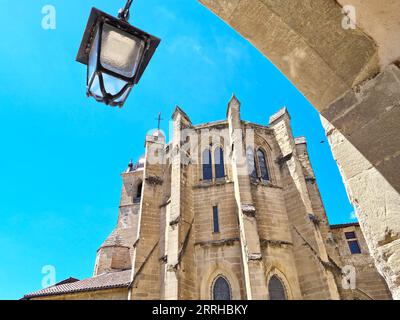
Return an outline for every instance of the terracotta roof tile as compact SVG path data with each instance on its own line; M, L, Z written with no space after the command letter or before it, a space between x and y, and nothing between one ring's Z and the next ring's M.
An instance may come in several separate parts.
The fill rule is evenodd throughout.
M124 270L126 271L115 272L103 274L97 276L74 282L51 286L41 290L30 293L24 296L23 299L29 299L35 297L57 295L87 291L102 290L114 288L128 287L130 280L131 274L131 270Z

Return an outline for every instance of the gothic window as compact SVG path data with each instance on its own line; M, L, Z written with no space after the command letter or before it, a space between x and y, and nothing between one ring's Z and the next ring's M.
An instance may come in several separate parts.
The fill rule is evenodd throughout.
M215 172L216 178L221 178L225 177L224 161L224 157L223 150L221 147L217 147L214 152L214 160Z
M275 275L273 275L270 279L268 284L268 288L270 300L287 300L286 292L281 280Z
M212 178L212 158L210 149L207 149L203 151L202 157L203 175L203 180L211 180Z
M213 231L214 233L218 233L220 231L219 226L219 219L218 206L213 206Z
M266 158L264 151L260 149L257 150L257 155L260 173L261 180L262 179L268 181L270 180L269 175Z
M218 276L214 282L213 284L212 293L213 300L231 300L231 291L230 286L227 280L222 276Z
M246 155L249 168L250 177L253 179L257 179L256 163L254 153L252 148L250 146L248 149L247 147Z
M258 149L256 153L256 157L254 154L253 148L249 147L246 151L247 162L249 167L249 173L252 180L256 180L259 178L266 181L270 181L270 175L268 170L268 166L267 159L265 152L261 149Z

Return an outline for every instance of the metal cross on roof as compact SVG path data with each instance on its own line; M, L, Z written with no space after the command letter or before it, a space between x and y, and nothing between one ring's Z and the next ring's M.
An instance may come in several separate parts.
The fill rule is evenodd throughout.
M161 114L159 111L158 116L156 119L158 122L158 128L157 128L159 132L160 128L160 122L165 119L161 118Z

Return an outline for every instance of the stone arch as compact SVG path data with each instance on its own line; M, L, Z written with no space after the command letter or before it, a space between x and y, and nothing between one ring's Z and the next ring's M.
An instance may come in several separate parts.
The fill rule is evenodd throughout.
M200 300L208 300L212 299L212 290L214 282L220 275L225 278L230 286L231 292L231 296L232 300L240 300L241 298L240 287L239 282L236 275L231 271L228 264L224 263L217 263L210 265L204 274L203 279L200 285Z
M276 184L276 171L274 167L273 154L273 150L269 142L263 137L258 134L255 134L254 139L254 146L248 146L253 149L254 156L256 160L256 171L258 176L260 176L259 169L259 163L258 159L257 152L260 149L264 153L267 166L267 168L269 176L269 182L275 184Z
M270 165L269 165L267 153L263 147L258 147L256 150L256 157L258 164L259 175L261 179L267 181L271 181L271 176L270 171L271 173Z
M197 0L211 10L247 40L275 65L306 98L320 114L334 157L337 162L352 204L358 208L360 224L379 272L383 275L395 299L400 299L400 289L399 252L394 250L397 238L390 235L400 233L400 219L396 209L388 210L383 220L377 203L384 203L384 208L395 207L400 200L400 178L398 174L399 140L398 120L400 116L398 105L400 98L400 52L399 37L400 1L387 1L384 7L377 1L339 0L316 0L292 1L270 0ZM345 27L349 19L344 6L353 8L356 12L356 20L350 18L353 27ZM381 259L382 254L397 257L389 259ZM384 232L385 225L392 226ZM375 188L385 192L373 192Z
M395 139L398 135L398 127L389 120L398 117L396 108L392 108L397 102L400 91L400 84L397 80L400 76L400 53L399 36L400 2L394 1L385 4L385 8L372 1L340 0L306 0L297 2L273 0L197 0L223 20L246 39L277 67L307 99L319 113L341 133L396 190L400 193L400 179L397 173L398 149L388 144L381 143L382 135ZM351 29L342 23L348 20L343 6L351 6L356 10L357 18ZM371 151L370 145L376 146Z
M307 98L318 110L332 102L354 85L358 84L372 75L379 69L378 48L376 41L357 25L356 29L348 28L343 28L342 22L345 17L340 3L349 4L349 1L307 0L293 4L292 1L265 0L198 0L214 12L253 45L273 63ZM396 36L394 32L389 35L394 41ZM397 55L400 55L400 49L396 48ZM304 26L304 21L312 22Z
M223 281L221 282L227 286L228 293L227 291L229 297L226 299L223 300L232 300L232 290L231 285L229 281L223 274L218 274L214 279L211 286L211 296L213 300L216 300L215 297L217 294L216 290L216 286L217 286L219 281Z
M276 277L280 280L285 290L287 300L291 300L293 299L293 295L291 287L288 280L287 279L283 272L278 269L279 268L274 267L273 266L267 274L267 287L268 289L271 278L275 276ZM268 300L269 298L269 291L268 294Z
M276 171L274 167L274 160L273 162L274 157L274 153L270 143L266 138L258 134L255 134L255 140L256 146L261 147L265 152L267 159L268 166L270 173L270 181L274 183L276 183Z

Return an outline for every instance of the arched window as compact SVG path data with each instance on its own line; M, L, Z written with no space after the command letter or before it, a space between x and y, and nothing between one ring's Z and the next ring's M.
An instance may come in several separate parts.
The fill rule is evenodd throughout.
M256 163L254 153L252 148L250 147L248 147L246 153L247 161L249 168L250 177L253 179L257 179Z
M213 284L212 293L213 300L231 300L231 291L230 286L227 280L222 276L218 276L214 282Z
M212 178L212 158L210 149L207 149L203 151L202 157L203 175L203 180L211 180Z
M287 300L286 291L282 282L276 275L273 275L270 279L269 281L268 288L270 300Z
M215 172L216 178L221 178L225 177L224 161L224 157L223 150L221 147L217 147L214 152L214 160Z
M134 197L134 202L139 202L141 198L142 192L143 183L141 182L140 182L137 187L136 192L135 199Z
M267 165L266 158L264 151L260 149L257 150L257 155L260 172L260 175L261 179L268 181L270 180L268 169Z

